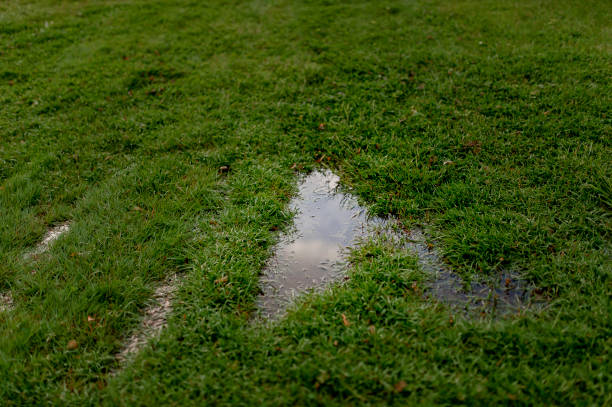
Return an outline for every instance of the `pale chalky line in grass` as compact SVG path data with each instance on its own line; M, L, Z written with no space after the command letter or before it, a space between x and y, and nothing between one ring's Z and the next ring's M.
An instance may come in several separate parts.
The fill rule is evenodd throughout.
M48 231L44 236L40 243L31 251L24 256L26 260L41 254L47 251L52 243L65 233L69 231L70 227L70 222L65 222L58 225ZM0 293L0 312L9 311L14 308L14 301L11 293L7 291L8 292Z
M0 293L0 312L8 311L12 309L14 306L13 300L12 296L10 292L6 292L4 293Z
M47 232L39 244L30 252L26 254L26 258L42 254L48 250L51 244L64 234L69 231L71 226L70 222L65 222L54 227Z
M179 281L177 276L173 275L162 285L157 288L152 299L152 303L148 306L144 312L143 318L139 327L126 341L121 351L115 356L122 364L131 356L139 352L147 343L152 338L160 334L163 329L167 324L167 319L172 309L172 301L177 290Z

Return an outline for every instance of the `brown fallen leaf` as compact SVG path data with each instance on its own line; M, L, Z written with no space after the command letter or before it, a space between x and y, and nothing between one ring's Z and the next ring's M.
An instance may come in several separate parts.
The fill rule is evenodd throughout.
M350 321L348 321L347 316L346 318L345 314L342 314L343 323L346 327L350 326Z
M73 350L77 348L78 346L78 344L76 340L70 340L67 345L67 349L69 350Z
M398 392L398 393L403 391L407 385L407 383L403 380L401 380L395 384L394 387L395 391Z
M215 280L214 283L217 284L226 283L228 281L228 277L226 276L222 276L222 277Z
M470 151L474 154L478 154L481 151L482 147L482 143L478 140L469 140L463 144L462 149L465 151Z

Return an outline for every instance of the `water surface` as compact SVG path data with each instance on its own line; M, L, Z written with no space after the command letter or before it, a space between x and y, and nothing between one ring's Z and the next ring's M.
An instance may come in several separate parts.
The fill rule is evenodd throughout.
M289 304L301 293L313 290L321 290L333 282L342 280L345 273L347 248L370 236L383 234L399 248L407 250L416 257L420 267L430 278L424 292L425 296L447 304L455 309L493 314L502 314L519 311L530 306L533 287L526 284L519 276L506 272L501 273L485 282L472 282L468 285L444 261L438 249L434 246L422 228L416 227L403 232L398 221L392 218L371 217L352 195L339 189L339 177L329 171L315 171L302 179L299 188L299 194L290 202L290 208L296 212L292 229L282 236L261 278L261 293L257 303L262 318L272 319L282 315Z
M304 178L299 187L299 194L291 201L290 206L296 213L292 230L283 236L275 248L275 254L264 271L261 281L262 294L259 299L258 306L263 317L268 318L281 314L294 297L305 291L320 289L335 281L341 280L346 266L345 257L346 249L371 232L372 226L384 220L374 218L368 219L366 211L359 206L355 198L338 190L339 177L329 171L314 171Z

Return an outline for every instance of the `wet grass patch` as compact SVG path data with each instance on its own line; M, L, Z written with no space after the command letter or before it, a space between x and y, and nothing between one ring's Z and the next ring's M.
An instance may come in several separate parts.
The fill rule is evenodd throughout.
M610 6L601 1L415 1L295 2L87 1L11 0L0 4L0 293L11 292L12 309L0 313L0 399L13 404L285 404L610 404L610 185ZM376 240L363 251L357 250L348 281L322 295L305 297L271 328L252 326L261 275L280 233L291 227L290 203L298 174L331 167L372 215L395 216L408 229L425 224L444 261L466 281L485 281L515 270L550 302L544 312L470 319L422 295L427 279L415 257ZM124 340L136 329L157 287L175 272L184 275L164 331L118 375L111 376ZM50 228L70 219L72 228L34 264L23 259Z

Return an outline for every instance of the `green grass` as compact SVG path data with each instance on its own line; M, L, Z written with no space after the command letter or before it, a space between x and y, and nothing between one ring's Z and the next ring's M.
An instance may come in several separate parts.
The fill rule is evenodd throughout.
M415 0L411 1L94 1L9 0L0 3L0 291L13 294L15 309L0 313L0 398L2 405L327 404L611 405L612 293L611 232L612 80L612 3L604 1ZM405 223L428 223L445 258L467 281L508 269L519 272L551 299L545 311L497 319L465 318L413 291L412 283L425 284L427 279L410 255L376 241L354 252L349 282L324 295L306 297L277 325L266 327L251 324L259 275L278 235L292 221L286 205L296 189L296 168L305 171L321 166L331 167L373 213L396 216ZM183 280L167 330L116 376L115 354L138 323L140 314L158 284L177 271ZM70 220L73 228L37 260L23 259L51 226ZM225 285L214 281L227 275Z

